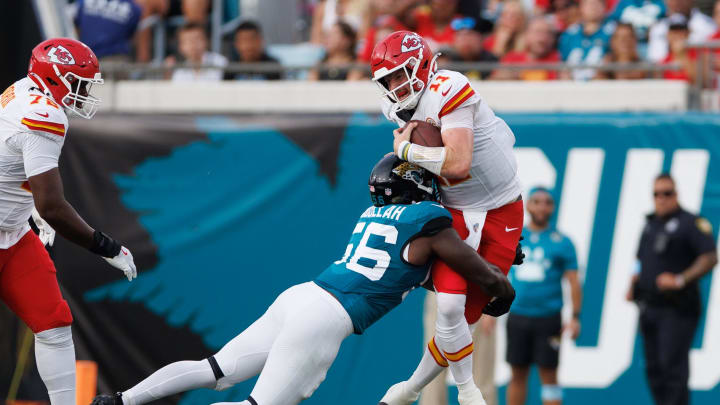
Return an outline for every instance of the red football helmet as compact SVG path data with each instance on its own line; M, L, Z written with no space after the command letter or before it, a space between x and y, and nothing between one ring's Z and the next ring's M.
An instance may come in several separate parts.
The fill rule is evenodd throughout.
M416 106L422 92L437 70L436 56L433 55L427 42L416 33L407 31L396 31L377 43L372 52L371 61L372 80L380 87L382 94L394 103L393 108L395 112L406 109L411 109ZM408 80L392 89L389 88L389 84L385 78L392 73L401 69L402 68ZM409 84L410 95L402 100L397 96L396 91Z
M100 71L98 59L92 50L82 42L68 38L54 38L42 42L33 49L28 70L28 76L39 86L51 94L54 100L70 110L87 119L92 118L97 109L101 99L89 95L92 84L103 84Z

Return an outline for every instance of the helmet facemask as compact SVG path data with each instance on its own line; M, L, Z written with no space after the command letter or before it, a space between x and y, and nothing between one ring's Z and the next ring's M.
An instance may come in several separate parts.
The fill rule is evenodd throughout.
M417 104L426 84L416 76L420 66L420 62L422 58L422 48L419 57L410 57L402 64L390 70L387 70L378 75L382 70L376 71L373 80L379 87L383 96L388 98L393 104L392 111L397 112L402 110L414 108ZM402 83L391 90L387 81L388 76L401 69L404 72L406 80ZM410 94L402 100L398 97L397 92L407 86L409 88ZM412 68L411 72L408 68Z
M61 76L59 69L53 64L53 69L62 83L68 89L68 93L61 100L57 100L67 109L84 118L89 119L95 115L101 101L99 98L89 95L93 84L100 85L104 83L100 72L95 73L93 78L82 77L72 72L68 72Z

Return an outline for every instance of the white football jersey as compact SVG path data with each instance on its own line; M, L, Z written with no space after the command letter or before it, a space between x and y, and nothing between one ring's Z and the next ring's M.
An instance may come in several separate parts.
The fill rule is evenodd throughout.
M30 229L28 223L34 203L32 194L27 178L40 174L57 166L68 123L65 112L52 98L42 92L32 80L26 77L16 82L4 91L0 97L0 249L10 248Z
M411 120L422 120L443 129L443 117L461 107L474 106L474 120L473 124L474 142L471 170L468 177L460 180L439 179L443 205L460 210L471 209L478 209L486 211L500 207L514 201L522 191L517 172L517 164L513 149L516 137L502 118L497 117L488 105L474 90L466 77L458 72L447 70L439 70L428 84L421 96ZM385 98L383 104L383 114L402 128L407 122L391 111L392 103Z

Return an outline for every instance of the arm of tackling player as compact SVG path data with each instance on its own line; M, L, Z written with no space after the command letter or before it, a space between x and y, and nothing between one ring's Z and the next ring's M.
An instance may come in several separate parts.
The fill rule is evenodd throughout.
M486 261L474 250L463 242L454 229L447 229L429 238L430 247L435 255L468 281L478 285L490 296L511 299L515 297L515 292L506 276L494 265Z

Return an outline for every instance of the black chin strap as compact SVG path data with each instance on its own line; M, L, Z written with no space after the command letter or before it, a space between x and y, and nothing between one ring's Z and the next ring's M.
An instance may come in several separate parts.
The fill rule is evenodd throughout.
M416 110L417 109L412 109L410 110L403 110L399 111L396 115L401 119L406 122L410 121Z

